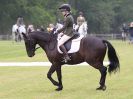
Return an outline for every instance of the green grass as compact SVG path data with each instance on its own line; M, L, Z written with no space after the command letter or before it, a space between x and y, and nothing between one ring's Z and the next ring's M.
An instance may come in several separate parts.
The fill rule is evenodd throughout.
M64 87L63 91L59 92L53 91L56 87L52 85L48 79L47 78L47 73L49 69L49 67L0 67L0 99L133 99L133 68L133 60L132 62L133 56L133 45L129 45L127 42L115 41L111 41L111 42L115 48L119 56L121 67L120 73L112 74L111 77L108 73L106 81L107 89L106 91L96 91L95 88L99 86L98 81L99 83L100 75L99 71L95 69L90 66L76 67L63 67L62 69L63 79L63 83ZM23 44L24 43L14 44L13 46L11 42L0 42L0 50L2 52L0 55L0 61L47 61L46 57L42 56L43 52L40 48L32 60L28 58L27 58ZM4 53L7 53L8 50L9 52L7 59L7 60L3 58L5 58ZM10 53L13 50L16 50L16 52L14 51L14 54ZM10 45L11 47L9 48L4 44ZM52 76L56 79L56 73Z
M5 62L14 62L18 61L17 62L22 61L26 62L24 61L48 61L46 56L44 52L43 54L43 50L41 48L36 51L36 56L32 58L30 58L28 57L26 52L24 43L17 43L10 41L0 41L0 61Z

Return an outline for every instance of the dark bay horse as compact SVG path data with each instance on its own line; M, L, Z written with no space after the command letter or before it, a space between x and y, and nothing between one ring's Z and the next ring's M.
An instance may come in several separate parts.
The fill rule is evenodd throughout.
M69 64L71 65L78 64L82 62L86 62L90 65L99 70L101 75L100 82L100 87L97 88L97 90L105 90L106 88L105 84L107 67L106 68L103 64L103 62L106 52L107 48L108 50L108 58L110 63L108 67L109 67L108 70L109 73L116 72L120 67L119 60L117 56L116 52L113 46L106 40L102 40L96 37L93 37L87 36L81 39L80 48L78 52L69 54L69 55L71 58L71 60L66 63L62 61L63 57L63 55L58 52L57 47L57 37L52 34L41 32L34 32L28 35L24 34L23 35L25 43L26 50L29 57L33 57L35 55L36 45L38 44L45 52L49 60L52 64L47 74L48 79L52 82L52 84L58 87L56 90L59 91L63 89L62 81L62 77L61 66L65 64ZM52 75L56 70L58 81L55 81L52 77Z

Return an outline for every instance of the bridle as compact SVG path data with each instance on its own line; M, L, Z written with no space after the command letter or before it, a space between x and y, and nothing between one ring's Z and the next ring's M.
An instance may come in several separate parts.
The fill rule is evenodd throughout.
M37 47L36 46L35 51L39 49L41 47Z
M31 43L31 39L29 38L28 40L27 38L28 44L29 47L32 46ZM38 47L34 48L36 49L32 48L31 51L33 52L38 51L36 50L40 48L40 46Z

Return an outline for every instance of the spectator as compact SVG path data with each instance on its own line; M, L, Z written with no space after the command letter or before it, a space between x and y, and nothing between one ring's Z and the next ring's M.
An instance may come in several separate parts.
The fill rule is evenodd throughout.
M40 31L44 32L45 30L43 24L42 26L41 24Z
M129 27L129 31L130 39L129 38L130 41L129 42L130 44L133 43L133 22L131 22Z
M24 25L25 27L23 17L22 18L21 16L17 18L17 23L16 21L17 26L19 26Z
M34 26L35 25L30 24L29 26L28 24L27 33L31 33L35 31Z
M122 25L122 41L125 41L127 36L128 30L128 29L125 23Z
M79 16L77 18L77 25L80 25L78 26L82 25L83 22L85 22L85 17L83 16L83 12L79 12Z
M86 36L87 35L87 31L88 27L87 26L87 22L85 21L85 17L84 17L82 12L79 12L79 16L77 18L77 25L74 25L74 29L81 35Z
M17 41L15 42L21 41L23 37L21 33L26 33L25 24L24 23L23 16L22 18L21 16L17 18L16 24L13 25L12 30L12 34L13 40Z
M49 24L48 28L47 26L47 30L50 34L52 32L55 26L53 25L55 24Z

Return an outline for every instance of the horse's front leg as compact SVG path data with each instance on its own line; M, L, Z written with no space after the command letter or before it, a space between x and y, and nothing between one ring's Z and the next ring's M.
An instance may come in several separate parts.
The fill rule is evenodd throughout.
M52 85L59 86L59 83L56 81L51 77L54 72L55 72L56 68L56 66L52 65L49 70L47 74L48 79L54 84Z
M55 90L57 91L61 91L63 89L62 80L62 75L61 68L61 64L60 66L58 65L56 70L59 83L59 85L57 89Z

